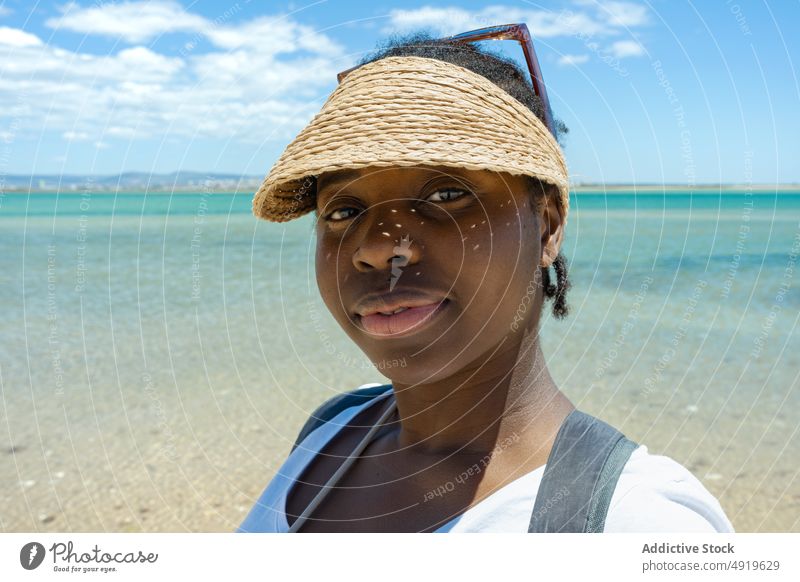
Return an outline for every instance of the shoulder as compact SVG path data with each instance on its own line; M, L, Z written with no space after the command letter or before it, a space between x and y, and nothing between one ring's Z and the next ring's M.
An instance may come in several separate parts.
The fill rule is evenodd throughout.
M381 395L392 389L391 384L367 383L347 392L337 394L327 399L312 412L300 431L293 446L292 451L310 434L319 428L330 423L335 424L336 419L345 411L357 412L367 406Z
M328 421L344 410L358 406L360 407L366 405L391 389L391 385L376 383L369 383L358 386L358 388L337 394L327 399L321 404L316 409L311 415L310 420L316 418Z
M714 532L733 533L734 529L718 501L688 469L670 457L650 454L645 445L640 445L631 455L620 476L610 504L605 527L605 532Z

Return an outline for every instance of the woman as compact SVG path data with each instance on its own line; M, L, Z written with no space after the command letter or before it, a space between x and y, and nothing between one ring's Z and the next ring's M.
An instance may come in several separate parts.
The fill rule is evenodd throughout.
M316 211L316 276L323 301L346 333L391 380L391 385L363 388L345 402L340 397L327 402L312 415L293 450L238 531L369 532L492 531L734 531L717 501L688 470L667 457L652 455L601 421L578 411L550 377L538 339L539 322L545 298L552 298L554 317L566 316L567 269L560 251L569 208L567 171L547 105L514 63L453 39L435 40L420 36L395 42L348 73L315 118L283 153L254 199L254 215L274 222Z

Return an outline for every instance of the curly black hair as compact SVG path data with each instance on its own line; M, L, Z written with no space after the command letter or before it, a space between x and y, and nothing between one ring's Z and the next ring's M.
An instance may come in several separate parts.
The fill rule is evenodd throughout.
M457 65L483 76L515 98L544 122L544 112L541 100L535 93L528 75L512 60L476 44L437 39L426 32L416 32L405 36L392 36L379 45L378 49L364 57L359 63L359 66L385 58L401 56L415 56L435 59ZM551 279L549 267L540 267L544 298L553 299L552 313L555 318L562 319L568 315L569 310L566 300L566 294L571 285L568 276L567 261L560 251L552 265L555 271L555 284ZM529 190L534 200L533 209L542 203L544 196L553 193L554 187L529 176ZM562 120L555 119L555 137L560 142L569 131Z

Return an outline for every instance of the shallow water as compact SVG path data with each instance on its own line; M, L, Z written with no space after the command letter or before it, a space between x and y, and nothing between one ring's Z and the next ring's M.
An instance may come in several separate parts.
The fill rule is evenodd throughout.
M233 531L283 460L309 411L329 395L369 382L387 382L338 327L320 300L314 278L311 216L282 225L259 222L250 215L251 194L90 194L3 195L0 199L0 298L4 307L0 332L0 531ZM577 406L606 420L655 453L667 455L686 465L720 501L737 531L800 531L799 435L795 416L800 407L798 254L800 250L800 193L727 192L720 194L573 193L564 249L570 267L569 318L543 322L542 341L553 377Z

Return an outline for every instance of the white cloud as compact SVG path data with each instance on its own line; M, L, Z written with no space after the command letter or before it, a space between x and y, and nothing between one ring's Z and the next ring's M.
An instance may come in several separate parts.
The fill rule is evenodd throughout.
M6 27L0 27L0 45L15 47L26 47L39 46L43 43L36 35L17 29Z
M591 3L596 7L598 16L603 17L607 20L610 25L621 27L635 27L644 25L649 23L649 14L646 5L631 2L617 1L605 1L599 2L595 0Z
M604 34L608 31L606 25L585 13L568 10L556 11L524 9L500 5L492 5L477 11L471 11L457 7L438 8L430 7L408 10L397 9L390 12L390 22L383 32L407 32L419 29L429 29L440 35L448 35L502 23L515 22L525 22L534 37L540 38L574 35L579 31L585 34Z
M104 129L105 135L117 138L130 139L134 138L137 134L136 128L126 127L112 126Z
M338 46L325 35L317 34L312 27L302 25L283 16L265 16L234 24L228 23L238 11L238 3L214 21L187 11L179 4L171 0L156 0L104 4L90 7L82 7L74 3L68 4L63 10L62 17L49 19L45 22L49 27L96 35L115 37L133 43L140 43L168 33L194 33L196 37L184 43L184 53L195 49L200 38L205 37L215 46L229 50L246 49L263 54L291 53L299 50L330 54L338 52Z
M62 134L62 138L68 141L85 141L89 139L90 135L84 132L67 131Z
M649 24L650 16L647 5L621 0L574 0L562 10L550 10L501 5L489 5L474 11L453 5L448 7L425 6L413 9L397 9L390 12L389 24L384 28L384 33L404 33L423 30L442 36L509 22L526 22L534 38L548 38L563 37L574 42L573 50L559 57L556 62L561 66L574 66L589 62L591 56L583 51L587 49L598 54L603 53L620 59L645 55L645 48L635 40L599 41L600 37L631 37L635 28ZM607 50L600 49L610 41Z
M558 60L558 64L564 66L573 66L585 63L589 61L589 55L587 54L574 55L570 54L563 54Z
M116 59L123 66L138 70L138 75L145 71L152 77L170 77L184 66L184 62L181 58L168 57L158 54L145 47L140 46L122 50L116 55Z
M225 45L223 49L195 53L195 46L174 56L161 54L146 46L130 46L106 55L71 51L45 44L21 43L3 48L4 58L0 63L0 102L10 105L0 109L0 120L13 116L20 126L19 135L33 135L42 131L56 131L64 139L101 148L116 141L160 137L185 139L201 137L228 138L259 143L268 139L291 139L325 101L321 91L335 85L335 74L347 65L339 60L345 51L329 37L286 17L262 17L237 26L232 24L202 29L213 46ZM115 31L131 40L138 35L124 32L123 23L90 13L94 18L93 31ZM78 11L109 10L112 17L131 10L132 2L84 9L73 5L66 8L66 16ZM148 34L167 25L151 19ZM177 7L171 3L153 2L161 6Z
M542 38L580 35L589 36L618 34L628 28L640 26L649 23L649 14L646 6L630 2L616 1L578 0L575 6L559 10L530 9L503 5L492 5L473 11L456 6L444 7L426 6L410 10L396 9L391 11L389 24L384 28L384 32L408 32L421 29L428 29L439 35L448 35L502 23L525 22L534 36Z
M627 40L614 42L610 47L609 51L613 56L620 59L628 57L641 56L645 54L645 51L641 44L635 41Z
M70 3L63 7L61 17L46 20L46 26L57 29L65 29L86 34L95 34L121 38L134 43L142 42L166 33L183 31L184 32L202 31L212 25L205 18L186 12L179 3L168 0L110 3L88 7L82 7L75 3Z
M210 28L204 32L207 38L215 45L221 48L232 50L246 48L262 54L270 54L289 53L303 50L320 54L338 53L338 45L325 35L318 34L313 28L287 19L284 17L266 16L251 20L239 26L219 26Z
M35 47L17 47L9 52L0 69L0 76L18 75L33 84L55 80L68 86L71 82L96 84L106 81L121 81L129 79L164 81L170 78L185 65L181 58L160 55L145 47L134 47L123 50L114 55L97 55L73 52L49 46Z

